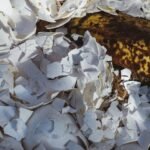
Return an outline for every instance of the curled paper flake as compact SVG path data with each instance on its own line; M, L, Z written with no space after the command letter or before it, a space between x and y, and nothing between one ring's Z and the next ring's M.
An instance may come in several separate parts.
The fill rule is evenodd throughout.
M137 17L141 17L149 19L149 13L150 15L148 7L149 6L149 2L148 0L144 1L146 0L137 0L133 2L132 0L125 1L121 0L100 0L97 6L100 9L108 13L116 15L117 14L116 11L117 10L121 11L130 15Z
M45 1L40 0L36 1L30 0L28 2L31 9L38 17L39 19L44 20L51 23L51 24L46 26L48 29L57 28L63 25L71 20L71 18L76 17L80 17L85 15L86 13L86 8L88 1L86 0L83 1L79 0L75 1L77 2L67 0L62 2L62 4L57 0L51 0L53 1L47 0L43 0Z
M52 17L55 17L57 13L57 9L56 0L51 0L53 1L46 0L42 1L40 0L36 1L32 0L29 0L29 2L31 6L33 11L38 15L39 19L40 19L51 22L55 22L55 19Z
M4 14L5 18L1 15L0 20L3 26L3 28L9 35L13 42L23 41L24 40L28 38L35 33L36 28L35 25L37 20L35 16L32 12L32 10L30 10L28 5L27 4L24 0L21 0L20 3L16 3L15 0L13 1L8 0L0 6L2 7L0 9L3 14ZM19 4L23 6L21 7L26 9L19 10ZM23 26L25 25L26 27ZM9 43L4 43L7 44ZM21 12L22 10L22 14ZM9 44L8 46L10 46Z
M143 3L142 7L143 13L144 11L145 18L149 19L150 21L150 10L149 9L150 5L150 1L149 0L145 0Z

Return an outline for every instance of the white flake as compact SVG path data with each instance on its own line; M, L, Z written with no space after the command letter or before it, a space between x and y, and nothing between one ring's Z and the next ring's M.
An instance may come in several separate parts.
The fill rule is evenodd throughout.
M78 144L75 143L71 141L69 141L66 146L67 149L70 150L84 150L83 147L82 147Z
M67 113L76 113L77 112L76 109L71 108L70 106L67 106L62 109L62 114Z
M145 130L143 130L140 135L140 136L138 140L138 142L142 148L143 149L145 150L148 149L149 145L150 147L150 132Z
M123 127L121 128L119 128L117 129L118 133L117 140L116 142L118 146L120 146L124 144L135 142L139 139L138 138L137 132L136 132L132 130L128 130L127 128Z
M16 113L16 109L14 107L8 106L0 106L0 126L3 127L5 126L3 125L7 125L5 124L9 123L10 120L14 118L12 117L15 117Z
M103 130L103 137L107 139L114 139L115 138L115 134L114 130L108 128L105 130Z
M15 119L13 120L7 124L4 128L4 132L5 134L15 138L15 139L19 141L23 139L25 137L27 129L27 127L23 121L24 120L19 119Z
M54 108L58 111L62 111L62 107L63 108L65 104L65 100L64 100L60 98L56 98L53 100L52 107Z
M92 132L92 133L88 138L89 140L95 143L100 142L103 138L103 131L101 130L96 130Z
M23 108L19 108L19 118L23 121L24 121L25 124L31 116L33 112L30 110L25 109Z
M113 120L117 120L116 121L122 117L122 113L117 107L117 103L118 105L117 101L113 101L115 102L112 102L110 107L109 108L107 112L113 117Z
M61 79L51 80L49 86L49 87L55 91L65 91L73 89L76 83L76 77L66 76L68 77L59 78Z
M127 69L123 69L122 71L121 69L121 79L124 81L128 81L130 79L131 75L131 70Z
M36 97L30 94L30 93L26 88L21 85L17 85L19 86L16 86L14 90L15 92L16 97L24 101L24 103L27 103L28 101L28 103L36 101Z
M49 78L53 78L51 79L58 77L59 76L63 76L62 67L60 63L58 62L53 62L55 63L48 64L47 69L47 77Z

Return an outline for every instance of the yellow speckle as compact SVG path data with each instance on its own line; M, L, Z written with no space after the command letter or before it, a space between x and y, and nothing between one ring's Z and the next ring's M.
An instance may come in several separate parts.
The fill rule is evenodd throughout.
M119 48L122 49L123 47L123 43L119 41L118 44L119 44Z
M143 58L146 62L150 62L150 56L144 56Z
M143 53L139 50L137 50L134 52L138 55L142 54Z
M148 69L148 64L145 64L144 67L144 69L147 73Z
M139 44L144 46L145 44L144 40L140 40L139 43Z
M139 58L137 57L135 57L135 61L134 59L135 63L137 63L139 62Z
M146 51L148 50L148 47L144 46L142 49Z
M116 42L113 46L115 49L117 46Z
M116 55L120 54L120 49L117 49L116 51Z
M138 41L132 45L142 50L147 51L148 50L148 46L147 48L145 41L144 43L144 40L139 40L141 41Z

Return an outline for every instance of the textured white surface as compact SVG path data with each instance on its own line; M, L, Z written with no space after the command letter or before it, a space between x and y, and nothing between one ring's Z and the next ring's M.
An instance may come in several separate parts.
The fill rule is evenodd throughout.
M67 0L19 0L6 0L0 6L0 127L0 150L9 149L21 150L26 149L46 150L47 149L73 149L108 150L116 146L116 150L132 149L143 150L147 150L150 140L150 117L150 88L147 86L141 86L141 82L130 81L131 71L127 69L121 70L122 85L124 85L129 95L128 102L123 104L119 104L116 96L110 96L112 88L113 74L113 68L108 65L107 61L112 61L111 57L106 55L106 48L98 44L87 30L83 38L83 45L79 48L71 41L64 36L62 32L46 33L41 33L29 39L36 31L35 23L40 19L50 22L49 28L55 28L64 24L74 17L80 17L90 12L96 12L102 10L112 14L116 14L115 9L119 10L134 16L150 19L150 4L149 0L124 1L122 0L79 0L75 1ZM73 35L73 37L76 41L80 35Z

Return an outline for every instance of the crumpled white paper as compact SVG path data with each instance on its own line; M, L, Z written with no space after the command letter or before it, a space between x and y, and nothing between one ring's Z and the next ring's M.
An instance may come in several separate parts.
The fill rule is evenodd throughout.
M106 49L97 43L95 39L91 36L89 32L86 32L84 38L83 37L84 45L80 48L71 48L72 42L61 33L42 33L11 49L10 54L7 59L4 59L1 65L1 102L5 104L2 106L2 120L1 122L5 135L12 137L18 141L24 139L25 143L29 149L34 147L34 146L46 148L51 148L57 146L55 139L59 138L60 144L57 148L67 147L69 148L73 145L81 149L85 149L82 147L88 147L87 140L76 125L72 117L68 113L76 115L80 125L82 124L83 115L86 109L90 108L95 103L92 98L91 101L92 105L86 105L83 99L89 83L92 83L96 90L97 85L96 82L99 82L98 87L100 86L99 91L103 92L104 89L109 87L110 91L99 94L97 93L96 97L97 99L105 95L109 96L112 86L112 70L107 65L109 60L105 57ZM41 108L44 113L49 106L53 113L50 113L50 122L55 124L53 127L54 133L50 134L52 143L47 142L44 140L47 133L48 118L44 118L40 112ZM37 126L40 119L42 127L37 127L41 143L36 143L38 136L29 133L33 130L34 116L38 116L35 123ZM97 132L99 127L101 127L100 121L98 121L94 131L89 137L90 141L95 141L97 137L102 137L101 132ZM5 111L10 112L10 117L5 115L4 110L5 106L13 110ZM84 146L79 143L78 138L82 139ZM27 109L34 109L35 108L38 110L33 112ZM48 105L39 108L42 105ZM99 79L99 74L102 77ZM93 95L96 94L93 90ZM66 138L63 137L65 133ZM10 105L9 107L4 105ZM42 117L40 118L39 113ZM41 140L43 140L44 144Z
M7 86L9 86L12 96L18 100L15 103L22 105L32 108L41 105L51 102L54 97L60 92L74 89L76 84L80 90L85 93L86 98L86 90L92 88L87 85L92 84L97 91L92 91L94 92L90 94L95 98L95 103L100 97L108 95L111 91L112 85L111 85L113 77L111 67L107 61L110 61L106 56L105 58L106 49L102 46L97 43L95 39L91 36L89 32L86 32L83 39L84 43L83 47L73 49L70 47L71 41L64 37L62 33L40 33L38 36L28 40L24 43L12 49L8 58L7 59L8 61L6 65L3 65L3 68L12 68L11 70L5 69L4 74L11 74L9 76L4 75L4 79L11 80ZM11 78L14 72L16 75L16 79L14 80L15 77ZM90 103L94 103L93 99ZM89 100L87 99L85 102Z
M141 83L136 81L130 81L131 71L127 69L121 71L122 84L125 88L129 95L127 103L120 104L117 99L116 95L112 95L113 67L111 63L112 58L106 54L106 48L97 43L87 30L83 37L83 45L79 48L69 39L59 32L51 33L40 33L21 44L12 48L9 55L5 59L1 59L0 64L0 125L3 130L0 135L2 148L8 149L11 145L15 150L17 145L21 150L25 145L25 149L74 149L89 149L93 150L119 148L127 148L134 147L146 149L149 144L149 136L150 129L149 125L150 121L149 117L150 113L150 94L149 96L150 88L147 86L141 86ZM75 41L80 35L73 36Z
M0 37L4 37L0 39L0 58L6 57L9 52L11 47L15 45L19 42L21 42L35 34L36 30L36 25L37 21L42 20L49 22L50 24L45 27L51 29L60 27L68 22L75 17L82 17L89 13L97 12L102 10L112 14L117 15L116 10L119 10L133 16L147 18L145 19L150 19L150 13L149 8L150 4L149 0L138 0L134 1L130 0L126 1L121 0L83 0L85 1L79 0L74 1L68 0L36 0L38 1L30 0L20 0L19 2L16 0L7 0L1 4L0 9Z

